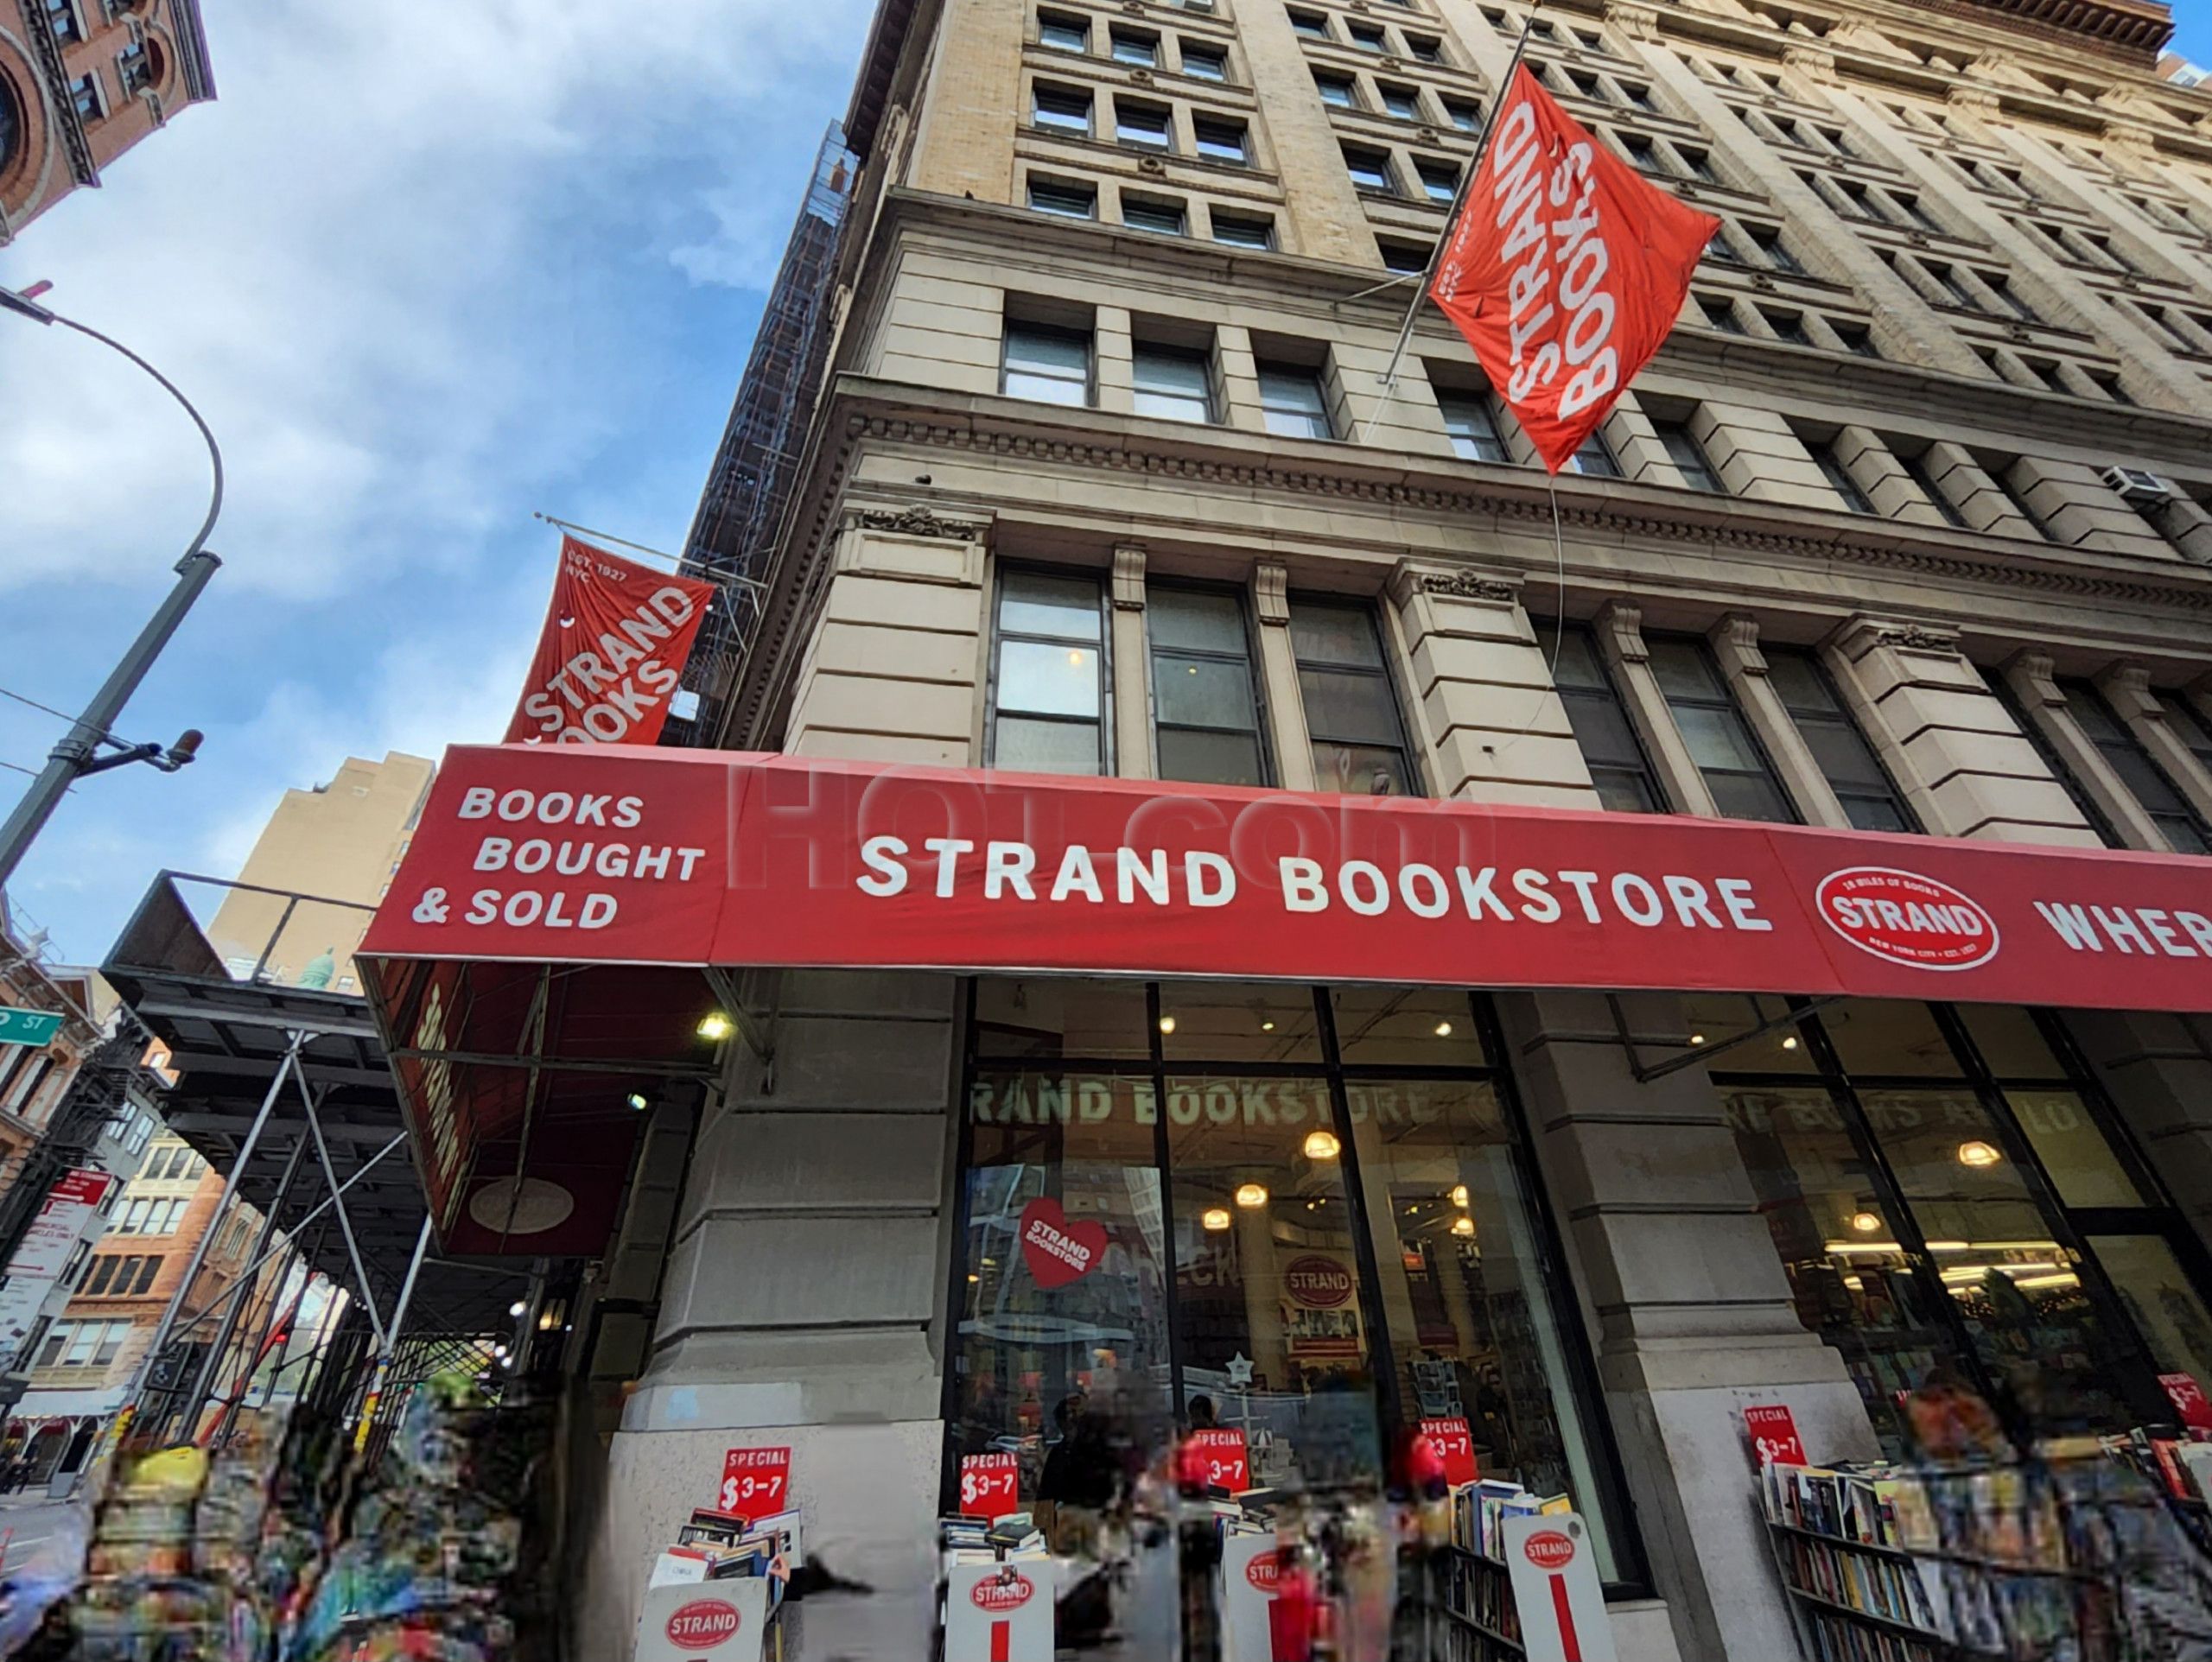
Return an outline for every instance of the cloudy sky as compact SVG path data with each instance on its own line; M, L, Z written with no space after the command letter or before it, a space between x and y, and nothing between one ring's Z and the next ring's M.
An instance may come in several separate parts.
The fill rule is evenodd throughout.
M181 385L216 429L230 472L227 504L212 543L226 564L120 728L129 739L168 740L188 725L208 733L201 761L173 777L136 766L79 783L10 889L67 957L97 961L157 869L233 873L283 789L327 780L343 758L497 738L516 695L550 582L556 535L530 518L539 509L664 549L680 547L823 126L845 108L869 0L664 0L646 10L578 0L206 0L218 102L194 108L0 251L0 283L54 282L48 303L130 344ZM92 341L0 317L0 688L73 711L159 599L207 501L206 453L186 418L149 379ZM35 769L65 724L0 698L0 764ZM0 767L0 804L27 780Z

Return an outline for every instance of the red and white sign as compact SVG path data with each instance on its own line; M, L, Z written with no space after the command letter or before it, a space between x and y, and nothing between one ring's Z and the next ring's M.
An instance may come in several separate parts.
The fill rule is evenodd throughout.
M1233 1494L1250 1489L1249 1453L1245 1432L1231 1428L1194 1429L1188 1440L1203 1462L1204 1481L1207 1489L1224 1489Z
M1617 1654L1586 1525L1575 1513L1507 1517L1503 1522L1501 1544L1522 1628L1522 1646L1529 1662L1617 1662Z
M2186 1373L2171 1373L2159 1374L2159 1381L2175 1408L2183 1426L2189 1430L2212 1432L2212 1400L2209 1400L2204 1388L2194 1376Z
M1018 1457L1010 1453L964 1455L960 1466L959 1515L993 1521L1020 1509Z
M1069 1222L1058 1199L1040 1196L1026 1205L1019 1221L1020 1239L1025 1261L1039 1289L1051 1291L1079 1279L1097 1266L1108 1245L1105 1227L1095 1220Z
M1049 1559L1014 1564L970 1564L956 1566L948 1571L943 1657L945 1662L1053 1662L1055 1617Z
M1283 1271L1284 1288L1296 1304L1307 1309L1336 1309L1348 1303L1354 1294L1354 1282L1350 1270L1338 1260L1315 1253L1291 1259Z
M1758 1405L1745 1406L1744 1415L1758 1466L1779 1465L1803 1466L1808 1463L1791 1411L1786 1405Z
M790 1448L786 1446L729 1449L726 1451L718 1509L751 1520L789 1509Z
M51 1189L6 1266L10 1278L49 1279L59 1277L67 1266L70 1254L84 1235L86 1224L117 1180L110 1173L81 1168L65 1174Z
M710 1649L738 1635L742 1622L736 1605L719 1599L700 1598L685 1604L668 1618L665 1629L669 1642L680 1649L701 1651Z
M1281 1558L1276 1552L1267 1552L1255 1557L1246 1564L1244 1573L1246 1581L1251 1587L1266 1595L1272 1595L1279 1586L1281 1576Z
M505 736L506 743L582 745L655 743L691 647L716 590L712 584L652 570L564 536L554 591L524 693Z
M1420 1432L1436 1450L1441 1461L1445 1482L1454 1488L1476 1481L1479 1474L1469 1422L1463 1417L1423 1418L1420 1423Z
M1822 880L1815 891L1815 904L1821 918L1840 936L1859 948L1891 963L1934 971L1967 970L1989 961L1999 949L1999 935L1994 922L1967 896L1948 885L1909 872L1869 866L1835 872Z
M999 1576L978 1582L971 1590L970 1598L977 1608L995 1613L1003 1613L1017 1609L1028 1602L1035 1592L1035 1585L1028 1577L1010 1567Z
M449 750L404 866L362 948L370 958L1098 972L1475 986L1646 988L1960 999L2073 1007L2190 1011L2212 1007L2212 862L2196 858L1459 802L907 768L696 751L505 746ZM1987 922L1993 948L1970 963L1915 958L1916 920L1894 892L1836 897L1898 905L1907 928L1895 934L1878 904L1865 932L1898 951L1876 953L1816 901L1823 885L1874 869L1926 883ZM449 1049L512 1052L515 1036L454 1020Z
M1489 143L1437 267L1430 294L1472 346L1492 386L1499 389L1550 471L1555 474L1592 432L1673 327L1699 257L1720 223L1649 184L1562 111L1524 65L1517 69L1497 110Z

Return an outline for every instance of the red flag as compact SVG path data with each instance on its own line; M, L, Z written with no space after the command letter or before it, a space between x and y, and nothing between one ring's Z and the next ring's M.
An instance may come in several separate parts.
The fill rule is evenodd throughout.
M656 742L668 714L668 705L715 588L711 583L658 573L564 536L556 585L529 678L503 742L620 743L649 745Z
M1720 222L1649 184L1565 112L1523 65L1510 83L1432 284L1431 295L1473 346L1481 364L1554 474L1574 454L1664 339L1678 314L1692 270Z

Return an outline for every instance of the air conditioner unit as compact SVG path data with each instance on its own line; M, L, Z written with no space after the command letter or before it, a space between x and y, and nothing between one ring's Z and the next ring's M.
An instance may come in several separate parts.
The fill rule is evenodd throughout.
M2175 494L2173 486L2160 476L2144 469L2114 466L2102 469L2101 479L2124 500L2133 504L2152 504L2171 500Z

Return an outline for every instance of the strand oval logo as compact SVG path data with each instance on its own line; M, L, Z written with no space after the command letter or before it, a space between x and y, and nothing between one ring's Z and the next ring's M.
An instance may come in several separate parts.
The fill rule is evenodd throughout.
M1354 1289L1351 1272L1338 1261L1313 1253L1293 1259L1284 1271L1283 1283L1294 1299L1303 1307L1325 1310L1340 1306L1351 1300Z
M734 1605L720 1600L701 1599L683 1604L669 1617L666 1626L667 1639L672 1646L690 1652L717 1646L737 1635L740 1626L740 1612Z
M1576 1551L1575 1544L1568 1535L1555 1530L1542 1530L1531 1534L1523 1544L1523 1551L1529 1561L1541 1570L1551 1571L1562 1570L1573 1560Z
M1249 1584L1257 1590L1271 1596L1279 1589L1281 1577L1281 1567L1279 1557L1274 1552L1262 1552L1251 1559L1246 1568L1246 1577Z
M1834 872L1821 880L1815 893L1815 909L1832 929L1859 949L1902 967L1938 971L1970 970L1989 962L1999 949L1999 935L1993 917L1970 897L1946 884L1916 873L1892 868L1854 867Z
M1016 1610L1028 1602L1035 1590L1033 1582L1018 1571L1007 1571L1000 1576L979 1582L972 1589L971 1601L977 1608L987 1612L1001 1614Z

